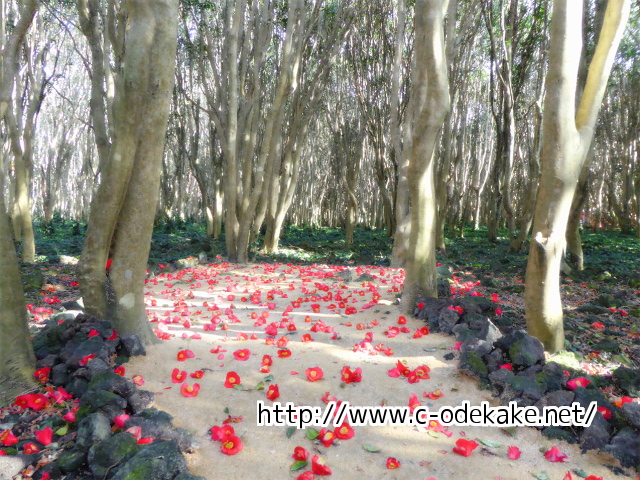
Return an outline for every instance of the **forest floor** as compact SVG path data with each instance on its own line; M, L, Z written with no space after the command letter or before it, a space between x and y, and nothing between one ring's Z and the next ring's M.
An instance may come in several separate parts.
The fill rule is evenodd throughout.
M311 468L314 455L322 457L333 473L330 478L453 479L468 477L491 480L586 478L589 474L611 480L616 461L599 452L581 453L578 446L545 438L534 428L450 427L365 426L353 427L354 438L336 440L329 447L314 437L320 428L301 430L278 426L256 426L258 400L269 406L274 401L324 409L327 397L349 402L353 406L409 406L418 402L434 411L443 406L457 406L467 399L473 406L483 401L497 404L490 391L478 389L478 381L459 375L455 338L433 333L414 338L424 325L420 320L402 316L395 302L402 285L402 272L383 266L385 252L376 250L381 241L360 242L367 248L345 257L338 243L329 250L316 247L311 234L283 247L283 257L257 258L268 262L241 266L222 262L171 272L161 262L160 252L167 237L156 237L154 271L147 282L148 312L163 343L149 348L147 356L134 358L126 366L126 377L141 375L146 389L156 393L155 406L173 415L175 425L192 431L202 446L188 460L193 473L209 478L294 478ZM619 364L640 367L640 338L638 266L639 241L593 235L584 240L589 262L587 270L562 278L568 349L576 353L586 374L603 378L603 389L614 398L617 392L605 385L609 372ZM450 281L454 294L483 295L494 299L502 313L494 322L524 324L523 279L525 255L508 254L505 242L494 245L473 237L453 241L438 258L454 272ZM41 268L46 282L40 292L28 291L35 325L47 317L60 301L78 297L71 266L55 262ZM234 455L224 455L220 443L211 439L212 426L232 425L244 448ZM407 378L390 376L399 361L410 369L427 365L429 377L410 384ZM186 398L171 376L187 372L187 385L200 384L198 395ZM467 458L453 452L459 440L475 441L478 445ZM187 249L196 254L192 240L165 257L169 261L184 257ZM563 462L549 462L544 454L555 446L568 457ZM361 381L344 382L343 368L361 369ZM309 453L307 466L291 457L299 446ZM224 388L230 371L240 378L240 387ZM318 261L317 265L281 263L292 259ZM321 380L309 381L313 367L324 373ZM518 447L520 458L508 459L509 447ZM275 345L269 345L265 338L276 327ZM273 360L268 372L262 367L267 355ZM382 265L365 267L356 265L368 260ZM637 478L628 471L617 478ZM278 386L279 398L273 398L274 385ZM352 278L344 277L347 268Z

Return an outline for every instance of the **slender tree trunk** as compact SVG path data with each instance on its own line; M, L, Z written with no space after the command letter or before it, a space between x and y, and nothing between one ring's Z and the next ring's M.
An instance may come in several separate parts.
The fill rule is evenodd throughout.
M577 181L591 143L595 124L619 42L629 15L630 0L610 0L600 36L590 68L585 88L576 113L576 95L580 55L575 55L582 45L582 2L574 0L555 0L553 6L549 62L549 70L546 82L545 108L543 116L543 141L541 161L541 175L534 219L533 233L526 273L525 304L527 325L530 334L540 339L548 351L555 352L564 348L563 316L559 285L560 267L565 251L567 222Z
M0 407L11 401L17 396L35 388L33 373L35 365L35 359L28 329L26 310L20 272L13 243L13 239L2 195L0 195L0 270L2 274L0 278Z
M407 312L412 312L418 299L426 296L437 297L435 250L435 226L436 216L434 170L434 158L438 136L450 105L447 75L447 65L445 52L443 16L446 9L446 1L438 0L417 0L415 10L415 45L417 80L412 98L417 104L409 171L409 183L411 199L411 230L407 257L405 281L402 298L402 309Z

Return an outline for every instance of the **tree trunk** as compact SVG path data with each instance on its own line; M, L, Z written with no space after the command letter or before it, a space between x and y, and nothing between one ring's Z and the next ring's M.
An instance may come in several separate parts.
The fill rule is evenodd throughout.
M411 228L407 257L405 281L402 298L402 309L407 312L412 312L418 299L426 296L437 297L437 286L435 252L435 226L436 216L434 170L434 158L438 136L450 105L447 75L447 65L445 51L443 18L447 3L440 0L417 0L415 10L415 47L417 79L412 95L412 101L416 101L415 120L409 170L409 183L411 203Z
M116 329L123 334L136 334L145 345L157 341L146 316L143 297L144 279L158 194L164 142L174 77L178 14L176 0L149 0L131 3L127 15L128 28L123 59L122 77L118 83L114 107L114 138L98 191L92 205L84 247L78 269L78 275L86 308L89 313L104 318L110 315ZM113 262L110 272L110 283L105 274L105 266L110 250Z
M563 318L559 284L560 267L566 244L565 235L572 200L578 178L592 140L594 127L618 45L629 15L630 4L629 0L610 0L600 36L590 68L584 92L576 114L576 92L580 55L576 55L582 44L582 2L570 0L556 0L553 5L548 75L546 82L545 108L543 116L543 142L541 160L541 175L534 218L533 234L527 266L525 296L526 319L529 333L542 341L547 351L556 352L564 348Z
M0 270L2 274L0 278L0 407L12 401L16 396L27 392L35 388L33 373L35 365L35 358L28 328L23 288L11 231L2 196L0 194Z

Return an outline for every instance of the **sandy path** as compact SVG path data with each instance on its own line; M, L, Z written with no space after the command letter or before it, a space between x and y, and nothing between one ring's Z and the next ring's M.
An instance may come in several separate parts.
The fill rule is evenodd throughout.
M147 356L132 359L126 366L127 376L142 375L147 389L156 393L155 406L173 415L175 425L193 432L202 447L188 458L192 473L211 479L293 479L312 466L290 473L294 448L301 445L312 454L321 455L333 472L330 479L450 479L523 480L546 472L550 480L562 480L571 468L607 479L638 476L615 476L604 465L618 465L611 457L595 453L581 454L578 447L547 439L533 428L517 428L513 437L496 427L450 427L446 433L402 426L354 427L355 437L327 447L307 439L304 430L298 430L288 439L285 426L257 427L256 404L260 399L271 405L264 391L255 388L269 374L260 372L263 355L271 355L274 361L269 371L280 390L279 402L326 407L321 398L326 392L353 405L408 406L411 394L417 395L421 403L435 409L445 405L458 405L468 399L473 405L492 398L490 392L478 390L475 380L461 377L456 370L457 360L444 360L444 355L453 351L454 338L434 334L412 339L414 332L424 324L408 317L406 325L398 325L399 308L392 304L402 280L401 272L390 269L352 269L354 281L348 283L333 276L341 267L322 266L248 265L221 264L161 275L147 283L149 315L160 320L156 325L175 337L149 349ZM225 421L229 414L244 418L233 425L245 448L231 457L220 452L220 443L210 440L209 429ZM286 319L296 324L297 331L288 335L291 357L278 358L276 345L265 345L265 326ZM174 367L189 374L202 369L205 373L201 379L186 378L189 384L196 382L202 386L197 397L185 398L170 377ZM401 359L410 369L427 364L431 377L412 384L405 378L391 378L387 372ZM451 452L459 438L488 440L501 446L480 446L467 458ZM382 343L393 350L393 355L353 352L354 345L362 341L369 332L374 336L370 348ZM344 365L363 368L361 383L342 384L341 371ZM556 445L569 457L565 463L550 463L541 453ZM238 372L245 391L223 387L227 371ZM325 378L313 383L306 380L305 369L321 366ZM392 326L409 328L409 332L388 339L385 332ZM518 460L508 460L506 448L517 445L523 454ZM320 320L338 334L309 331ZM195 358L177 361L178 352L187 348L194 352ZM248 361L235 360L233 351L250 349ZM251 314L259 316L267 311L266 325L255 326ZM386 469L387 457L395 457L402 465L396 469ZM370 282L355 281L359 274L368 272L375 278ZM432 400L422 394L440 390L445 396ZM203 329L213 319L220 322L213 331ZM364 450L363 444L379 447L377 454ZM257 340L236 340L241 332ZM312 335L313 341L301 342L304 333ZM276 340L287 333L286 328L279 328ZM346 307L356 308L357 313L345 315ZM236 316L240 323L231 323L229 313ZM182 339L196 334L202 339ZM359 322L370 328L356 329ZM289 307L293 307L286 317L282 313ZM220 329L228 321L228 330Z

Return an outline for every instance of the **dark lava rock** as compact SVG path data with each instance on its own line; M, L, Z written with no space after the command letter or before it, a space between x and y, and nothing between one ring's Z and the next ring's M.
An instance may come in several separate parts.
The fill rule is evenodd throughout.
M152 437L155 439L170 440L176 443L180 451L188 451L192 450L198 446L198 444L190 433L183 429L174 429L170 418L158 414L147 418L139 416L133 416L128 419L126 423L126 428L130 428L136 426L140 426L142 433L142 437Z
M511 384L515 376L515 375L511 370L504 368L500 368L491 372L488 377L492 385L497 386L501 393L507 386Z
M146 351L144 346L136 335L127 335L121 337L121 343L124 355L128 357L146 355Z
M575 395L575 399L583 408L587 409L592 402L597 402L598 406L603 406L613 411L614 407L608 400L604 394L600 389L594 388L587 388L579 387L574 390Z
M635 397L640 397L640 371L623 366L622 366L613 371L613 377L619 386L627 392L628 396Z
M576 308L576 311L583 313L589 313L598 315L599 314L606 314L610 313L608 309L604 307L597 305L583 305Z
M138 390L130 396L127 400L129 406L133 413L138 413L149 407L153 402L156 395L152 392L144 390Z
M458 300L457 304L463 308L466 314L476 313L478 314L482 313L493 312L495 308L495 304L485 297L473 296L467 296Z
M505 351L508 351L511 361L514 366L527 367L531 366L537 363L543 363L545 359L544 352L544 346L539 340L529 335L523 330L516 330L500 338L495 345Z
M485 355L484 360L490 373L491 372L498 370L501 365L507 363L507 359L505 357L504 352L500 349L495 349L487 355Z
M425 305L422 308L417 314L417 318L424 320L433 321L437 322L439 313L443 309L453 304L451 300L438 298L426 297L421 299L417 302Z
M626 467L633 467L640 471L640 434L636 433L630 428L626 427L621 430L618 434L613 437L610 444L605 446L604 450L610 453L620 460L621 464Z
M161 480L173 480L178 474L186 472L187 465L185 460L174 442L168 441L158 441L151 444L135 455L120 467L116 471L111 480L130 480L135 478Z
M130 379L119 375L110 369L107 371L100 372L92 376L91 382L89 384L89 389L97 389L115 393L124 398L128 398L136 392L136 387Z
M108 371L112 371L112 367L110 365L100 358L94 358L87 363L87 369L89 374L89 378L92 378L96 373L100 373Z
M174 478L174 480L208 480L204 477L200 476L195 476L188 473L181 473Z
M97 358L102 359L105 363L109 363L109 354L108 349L101 336L97 335L87 339L74 348L72 352L65 361L70 367L78 367L80 360L89 355L95 354ZM63 350L67 349L66 345Z
M483 357L491 352L491 345L487 341L476 338L472 338L465 341L461 346L461 352L468 352L472 351L477 353L479 356Z
M75 378L64 388L75 397L78 398L82 397L88 389L89 382L83 379L79 378Z
M449 308L445 308L440 311L438 318L438 325L442 332L447 334L451 334L454 327L460 319L460 315L455 311Z
M88 466L92 473L98 478L105 478L109 472L113 470L115 465L122 465L141 451L142 446L137 445L137 441L135 437L126 432L120 432L112 437L94 445L90 449L88 455ZM153 476L142 476L138 478L150 479L155 477Z
M50 382L55 386L62 386L66 385L69 381L69 366L63 363L60 363L52 368L50 375Z
M575 396L574 391L562 390L556 390L548 393L541 398L536 404L537 407L542 408L547 406L556 407L560 407L571 406L574 400Z
M596 449L603 449L609 442L611 438L611 424L604 418L600 412L597 412L590 426L583 429L580 435L580 438L583 452L587 450Z
M87 459L87 453L77 448L73 448L62 452L56 461L58 466L63 473L67 473L74 472L80 469L86 463Z
M98 389L89 389L82 397L80 401L80 406L88 406L91 412L98 411L105 414L109 418L113 418L121 413L126 408L127 404L126 400L114 393Z
M571 431L558 427L550 426L546 427L542 430L542 434L546 437L550 439L559 440L563 440L571 444L578 442L576 436Z
M36 362L36 368L38 369L48 367L54 367L59 361L59 356L55 354L48 354L48 355L41 359Z
M545 364L541 373L537 377L539 382L544 382L546 386L544 391L550 392L557 391L561 391L566 382L566 378L563 367L557 363L552 361Z
M102 413L96 412L84 418L79 422L76 440L76 445L82 449L87 450L94 444L101 442L111 436L111 427L110 420Z
M633 402L627 403L622 406L623 413L625 418L626 418L630 425L639 430L640 430L640 404Z
M486 365L482 359L481 355L474 351L467 351L465 352L461 352L459 363L459 369L468 374L474 376L476 376L482 379L486 379L488 374L488 370Z

